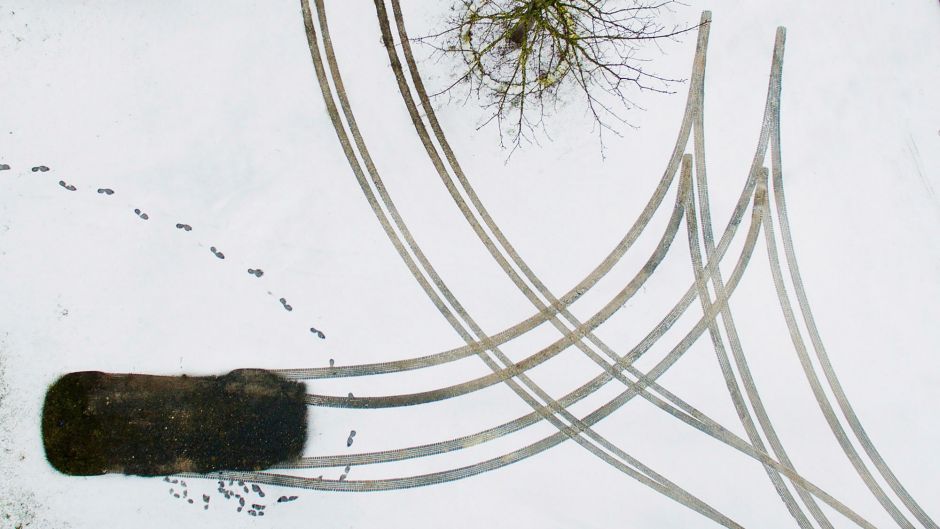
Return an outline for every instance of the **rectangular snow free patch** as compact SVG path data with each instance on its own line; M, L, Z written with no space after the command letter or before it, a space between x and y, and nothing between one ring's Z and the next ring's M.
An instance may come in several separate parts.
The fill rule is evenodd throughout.
M42 415L42 434L47 460L58 471L71 475L94 475L120 473L148 476L192 472L200 473L223 470L260 470L301 456L306 436L305 386L260 369L240 369L222 376L178 377L135 374L114 374L92 371L69 373L54 383L47 392Z

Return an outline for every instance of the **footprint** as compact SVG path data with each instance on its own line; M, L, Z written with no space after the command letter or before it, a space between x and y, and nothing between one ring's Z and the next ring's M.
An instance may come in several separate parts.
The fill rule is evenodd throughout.
M9 170L12 168L7 164L0 164L0 171L5 170Z
M248 268L248 273L255 276L256 277L260 278L264 273L261 269L254 269Z
M224 259L225 258L224 254L216 249L213 245L210 249L210 250L216 257L220 259Z
M187 224L177 223L175 228L182 229L187 232L192 230L191 226Z
M292 306L287 303L285 298L281 297L279 300L283 307L288 311L293 311Z
M110 195L109 196L114 194L113 190L109 188L98 188L97 193L101 194Z
M316 335L321 339L325 339L325 334L317 329L311 326L310 331L310 332Z
M331 358L329 361L329 364L331 368L334 367L335 362L334 359Z
M60 179L59 184L60 186L70 191L75 191L76 187L65 182L61 180Z

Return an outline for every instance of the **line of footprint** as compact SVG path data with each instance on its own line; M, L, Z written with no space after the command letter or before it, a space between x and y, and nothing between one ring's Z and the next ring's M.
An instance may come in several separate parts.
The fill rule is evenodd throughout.
M61 179L58 183L60 187L72 192L77 191L77 187ZM225 260L225 254L214 246L210 246L210 251L214 256L221 260ZM149 215L145 212L138 208L134 208L134 212L137 217L145 221L150 219ZM264 273L262 269L247 268L248 274L258 278L262 277ZM106 196L114 195L115 191L111 188L98 188L96 193ZM50 171L50 167L43 165L31 167L31 172L40 172L44 173ZM321 339L326 339L325 333L314 327L310 327L309 331L314 335ZM176 228L187 232L194 230L191 225L183 223L176 223ZM287 302L286 298L282 297L278 299L283 308L288 311L293 311L293 307ZM6 164L0 164L0 171L11 169L10 165Z
M246 506L245 498L240 495L226 489L223 481L219 481L219 492L224 494L226 500L236 496L240 502L237 511L241 512ZM172 496L186 500L190 504L194 504L194 498L188 498L185 481L181 481L182 494L171 488L169 492ZM253 516L264 516L265 504L251 504L252 508L246 511ZM194 229L191 225L184 223L176 223L174 227L188 233ZM247 273L258 278L262 277L265 272L261 269L248 268ZM297 500L298 496L280 496L275 503L285 503ZM115 191L110 188L98 188L96 193L107 196L115 195ZM142 220L149 220L149 214L136 207L133 212ZM209 251L219 259L225 259L225 255L213 245ZM77 191L76 187L60 179L59 185L69 191ZM346 441L346 446L351 447L354 441L356 430L351 430ZM282 297L278 299L285 310L292 311L293 307L287 302L286 298ZM321 339L325 339L325 333L311 326L310 332ZM347 465L339 477L340 481L346 480L352 466ZM47 172L51 170L46 166L42 165L31 168L31 172ZM203 493L202 497L204 510L209 509L209 496ZM251 484L251 491L258 493L263 498L264 494L256 484ZM0 164L0 171L10 169L9 164ZM163 480L176 484L178 480L167 477ZM244 488L245 494L250 489L242 482L237 483ZM334 359L330 358L330 366L334 366ZM350 399L354 395L350 393ZM228 485L234 485L231 481Z

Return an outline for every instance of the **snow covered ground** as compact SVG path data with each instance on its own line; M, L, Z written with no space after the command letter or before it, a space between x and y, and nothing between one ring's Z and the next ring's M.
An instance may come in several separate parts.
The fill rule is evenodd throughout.
M264 2L180 2L67 5L56 2L6 2L0 5L0 162L11 167L0 172L0 476L0 527L207 527L611 527L711 527L710 521L630 479L570 442L494 472L437 486L382 493L315 492L268 488L265 518L249 517L216 493L216 482L187 480L194 505L173 497L161 479L61 476L44 461L38 423L45 388L64 372L83 370L164 374L215 374L242 367L283 368L354 364L415 357L464 345L415 282L381 229L343 155L314 76L298 1ZM940 427L934 410L940 398L940 236L940 50L940 6L935 2L886 4L871 0L804 3L692 1L670 16L694 23L703 8L713 12L706 78L705 126L714 226L723 227L745 180L760 128L776 26L788 27L782 94L782 149L790 217L804 281L835 369L874 442L909 491L934 518L940 516ZM439 101L438 116L464 170L499 226L551 291L562 294L592 270L628 230L661 177L682 119L687 83L672 96L640 96L646 110L627 114L639 128L608 138L604 159L581 106L573 105L548 122L554 140L516 152L507 163L494 126L477 130L479 107ZM416 135L388 64L372 2L326 1L331 32L347 92L371 155L406 223L452 291L488 334L531 316L533 309L481 245L443 187ZM761 243L731 306L759 388L798 470L881 528L893 524L847 463L816 405L790 343ZM597 432L747 527L794 527L760 465L637 399L597 425ZM389 410L313 409L308 454L347 454L423 444L480 431L531 411L508 387L496 386L447 401ZM693 281L683 229L672 251L639 294L597 332L621 353L639 341ZM707 337L703 336L661 383L743 437ZM310 392L362 396L416 392L486 375L483 362L469 357L446 367L384 376L308 382ZM350 468L348 480L414 475L470 464L523 446L553 433L553 426L540 424L481 446L423 459ZM651 253L669 219L664 206L630 253L571 311L585 320L622 288ZM532 378L557 397L599 373L597 367L573 348L532 371ZM410 34L429 33L446 13L441 4L403 2ZM662 72L687 78L696 42L692 33L658 59ZM516 361L557 339L557 331L544 325L505 346ZM432 88L447 83L450 66L423 59L421 69ZM571 411L581 415L622 391L613 383ZM305 472L335 480L343 467ZM275 504L286 493L300 496L296 502ZM700 313L677 323L686 330Z

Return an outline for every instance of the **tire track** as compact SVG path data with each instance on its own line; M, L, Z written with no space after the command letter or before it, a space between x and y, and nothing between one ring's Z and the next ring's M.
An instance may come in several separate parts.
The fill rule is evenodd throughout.
M388 483L380 485L377 481L361 482L359 486L349 488L348 482L343 482L348 485L342 485L338 488L334 488L335 484L326 484L325 487L321 480L311 480L310 483L319 483L312 485L312 488L336 490L376 490L376 488L383 488L390 485ZM822 497L826 498L827 503L834 506L840 512L847 515L854 521L865 527L870 527L872 526L849 510L843 505L835 501L829 496L808 484L804 483L803 486L809 486L816 493L818 492ZM266 479L272 479L283 484L298 483L303 483L307 478L300 478L292 476L273 475L267 475ZM679 355L671 354L659 364L663 369L658 373L659 375L673 363L677 360ZM414 478L399 478L398 484L402 486L419 486L420 477ZM753 451L753 448L742 441L739 440L738 448L746 452ZM691 334L695 334L695 338L703 332L707 323L704 325L699 325L697 329L697 333L689 333ZM610 406L606 406L605 408L597 411L601 413L606 412L608 414L613 411ZM686 339L682 345L687 349L694 340L694 338L690 340ZM308 38L311 27L310 26L309 18L304 21L308 23ZM755 454L759 457L770 458L765 454ZM709 317L713 319L717 311L714 311ZM783 470L789 472L789 475L794 475L794 473L788 469ZM560 432L555 435L562 435L563 440L565 432ZM437 479L437 476L429 476L432 480ZM624 394L628 395L633 390L629 390ZM739 269L743 271L743 267L740 266L735 269ZM460 469L456 469L455 471L450 471L460 473ZM318 73L322 73L322 65L318 72ZM690 293L689 302L691 302L692 295ZM309 17L309 11L304 14ZM778 466L780 463L772 462ZM473 466L479 468L480 464ZM321 83L321 90L323 89L323 85ZM679 347L678 347L673 352L674 354ZM396 487L398 485L391 485L392 487ZM341 130L336 132L341 134ZM752 231L756 236L756 231ZM743 265L740 261L738 265ZM797 475L795 479L800 479ZM594 417L598 416L595 412ZM736 281L738 278L732 278ZM754 239L751 238L752 244ZM653 338L650 342L655 341ZM505 459L505 455L504 458L497 458L500 459ZM423 481L427 482L427 478ZM618 403L611 403L615 405ZM314 52L313 48L311 51ZM633 393L635 396L635 391Z
M733 371L716 322L713 319L708 328L709 333L721 371L737 414L752 445L758 450L766 453L766 448L747 407L744 402ZM708 310L711 302L706 280L703 275L700 249L698 239L698 226L695 216L694 198L690 196L687 208L690 212L687 218L687 231L690 254L696 279L698 295L703 312ZM768 465L764 465L772 484L783 502L800 527L805 529L811 527L809 521L776 471ZM726 303L722 308L721 313L722 320L726 323L726 331L730 315L730 306ZM716 269L711 279L717 286L720 269ZM827 519L824 526L831 527ZM792 464L788 462L784 463L792 468ZM699 192L703 191L700 185Z
M434 148L416 107L410 98L408 89L392 40L390 29L383 2L375 0L384 42L401 92L416 129L435 167L458 206L484 245L515 284L539 310L544 312L547 308L514 271L474 217L456 189ZM437 392L427 392L423 395L401 396L389 398L364 399L350 402L321 396L312 396L309 403L335 406L358 407L374 407L417 404L466 393L471 388L478 389L485 386L478 383L468 383L460 387L446 388ZM558 302L538 279L512 247L492 220L462 174L457 165L455 169L464 188L471 196L475 207L485 219L489 228L495 233L514 261L553 305ZM581 324L563 306L557 312L561 312L576 329L570 330L553 315L550 319L563 336L585 335L613 359L617 357L613 350L603 344L590 332L604 321L592 319L588 324ZM415 84L421 87L421 81L412 58L398 3L393 1L393 8L406 58ZM671 161L662 181L671 180L674 176L678 159L684 145L677 144ZM693 107L697 95L701 92L702 68L695 68L693 85L689 97ZM579 340L575 343L586 354L603 368L610 365ZM435 126L437 122L423 87L419 90L426 114ZM707 30L700 32L697 57L703 56L707 41ZM439 140L446 146L446 140L437 126L434 130ZM457 163L448 147L447 154L452 167ZM689 130L687 125L680 137L687 141ZM602 311L613 314L608 304ZM703 24L707 28L707 13L703 18ZM490 378L489 386L499 380ZM564 343L559 341L550 348ZM643 272L650 266L648 262ZM557 348L555 355L562 350Z
M544 322L563 308L573 303L596 284L624 255L647 226L662 202L678 171L678 164L691 131L691 117L688 110L692 103L693 94L690 92L682 124L669 164L650 200L622 240L592 272L560 298L557 303L552 303L548 311L532 317L506 330L506 334L493 335L494 339L498 336L518 336ZM477 343L470 346L423 357L399 361L370 364L359 366L341 366L330 370L319 368L282 370L278 371L284 376L300 378L316 378L350 376L357 376L395 372L432 366L464 358L473 354L483 345ZM363 156L367 167L373 165L367 154Z
M359 492L393 490L432 485L461 479L494 470L544 451L566 440L567 436L561 431L549 437L508 454L479 463L456 469L410 477L357 481L340 481L309 478L264 472L254 473L226 473L225 477L257 481L270 484L328 491ZM711 430L703 430L745 454L771 466L801 488L807 490L860 527L871 529L876 527L817 486L797 474L718 425L714 424ZM745 245L726 286L724 296L730 296L738 285L753 252L766 210L766 185L761 185L757 191L751 225ZM656 380L669 369L700 336L719 313L728 298L719 296L684 339L646 375L647 380ZM278 466L280 468L310 468L316 466L341 466L345 464L365 464L378 462L374 455L401 456L404 450L354 456L329 456L322 458L303 458L308 462L321 459L326 465L299 464ZM631 388L582 419L586 424L592 425L608 416L638 394L639 389ZM439 453L461 448L476 435L427 446ZM423 446L409 449L411 458L429 455ZM540 420L539 414L535 412L526 417L532 417L530 424ZM624 368L630 359L627 355L618 366ZM648 335L647 348L656 340ZM395 457L382 460L401 460L409 457ZM214 475L192 475L192 477L213 477ZM598 380L598 387L605 382ZM587 389L588 384L577 391ZM443 444L450 445L441 450Z
M685 200L689 191L686 183L677 198L677 207L674 211L667 229L654 252L643 267L640 273L606 305L596 314L587 321L541 351L477 379L446 387L423 392L401 395L351 398L338 396L307 394L307 403L311 405L350 408L380 408L415 405L438 401L470 393L506 381L527 371L545 362L561 353L582 336L599 326L624 305L641 287L652 274L665 256L678 231L683 214L681 202ZM609 368L609 364L603 363Z
M450 167L480 218L512 261L547 302L554 303L556 299L509 242L478 197L465 175L439 124L433 107L425 89L411 49L399 1L390 0L400 43L414 89L421 103L425 116ZM391 45L390 24L382 9L377 9L384 42L403 98L418 134L434 166L458 207L482 243L517 287L539 309L544 309L543 303L535 293L512 268L503 254L473 215L447 172L412 99L413 95L406 82L398 60L396 47ZM705 53L697 57L690 89L692 108L697 164L704 177L704 144L703 127L698 126L703 122ZM763 445L747 409L743 402L727 357L721 344L717 326L713 324L709 329L718 354L719 363L728 385L732 400L751 441L763 451ZM810 527L808 520L776 473L768 468L772 482L788 509L802 528ZM588 326L588 333L584 333L582 324L563 307L559 312L579 335L585 335L589 342L613 359L617 356L612 349L590 332L597 326ZM710 17L708 13L703 13L700 25L698 47L704 49L707 45ZM580 340L576 345L590 358L603 368L608 364ZM568 326L553 316L552 323L564 335L570 332ZM699 288L699 296L704 307L707 302L708 290ZM817 508L814 512L818 520L823 520L823 527L830 527L829 523ZM694 210L688 210L690 226L694 218ZM690 242L695 240L697 229L690 234ZM674 165L678 151L676 151L670 165ZM376 5L384 5L384 0L376 0ZM712 245L710 227L707 235ZM778 42L779 46L782 52L782 42ZM731 314L726 306L725 312Z
M729 304L725 304L721 312L721 317L737 369L761 430L766 437L776 457L786 466L795 469L776 432L757 389L741 345ZM703 99L693 120L693 144L695 163L696 184L702 221L701 230L707 260L712 261L716 247L712 230L705 154L704 105ZM714 321L709 330L717 358L738 416L752 445L759 450L766 452L764 444L742 395L716 323ZM711 302L707 285L708 279L703 269L697 231L690 226L689 241L693 267L698 285L699 297L704 311ZM776 471L765 464L765 469L776 491L800 527L809 527L809 521ZM831 529L832 525L811 496L803 489L797 487L796 492L821 528ZM769 92L776 94L770 99L776 123L779 119L780 81L783 75L781 71L771 75L772 82L777 89ZM719 267L710 276L717 295L721 295L725 287ZM773 60L774 68L782 68L783 33L778 31L775 44L775 57L777 48L781 50L780 60ZM766 156L765 151L752 163L763 163ZM692 204L690 219L695 220L695 208ZM766 173L761 176L766 182Z
M385 462L437 454L479 444L519 430L538 421L537 414L533 413L484 432L430 445L366 454L317 457L306 457L297 462L280 465L276 468L308 468L324 466L341 466L349 463L362 464ZM692 286L686 294L647 336L626 355L618 358L617 367L624 369L650 349L660 336L670 329L695 299ZM727 285L727 297L732 294L744 272L760 230L760 222L755 212L741 253ZM610 373L603 373L562 398L559 403L567 407L583 399L611 380ZM702 330L697 331L695 327L673 350L672 355L676 358L682 355L701 334ZM705 416L673 395L670 400L676 399L691 416L702 417ZM729 237L722 240L718 250L719 256L724 254L730 242ZM655 384L656 377L641 373L644 384ZM704 329L707 322L704 315L698 325ZM730 221L734 227L740 220L739 216ZM713 269L716 263L710 263L709 270ZM755 203L760 199L755 196Z
M771 135L771 156L774 199L788 271L810 339L826 380L837 401L838 405L856 438L882 477L917 520L927 528L938 529L937 525L900 482L869 437L843 389L823 343L810 307L796 257L788 218L783 181L779 123L779 119L774 125ZM789 306L782 280L782 271L775 249L768 252L775 274L779 275L778 297L805 373L811 384L818 403L843 450L867 485L869 472L850 443L824 391L815 390L820 381L809 358L792 310ZM887 498L881 488L876 483L872 492L902 527L909 527L910 523Z
M824 390L813 367L794 315L784 283L773 230L771 215L766 215L763 220L767 252L774 284L779 302L796 352L818 404L824 415L840 446L859 476L876 499L900 527L907 529L915 528L910 521L903 515L880 487L849 440L830 403L825 395Z
M334 102L320 57L317 39L309 4L301 0L305 27L312 58L323 96L341 144L356 177L376 215L399 254L417 281L445 318L469 345L474 342L473 334L484 341L486 336L449 290L416 244L387 193L368 154L349 107L332 51L326 44L329 38L321 0L316 0L319 24L323 34L325 50L338 97L352 134L383 204L414 255L409 254L393 229L385 213L380 207L355 157ZM517 379L552 408L553 413L542 413L543 417L557 427L563 434L620 471L680 503L725 526L738 527L736 523L633 458L590 429L553 400L522 372ZM500 364L508 368L512 363L497 347L487 343L487 347L500 362L495 361L482 351L478 355L493 371L497 371ZM534 409L541 410L541 404L512 378L506 384ZM416 259L443 296L453 308L453 312L430 286L428 279L416 268ZM562 415L572 426L566 425L555 413ZM457 320L455 311L465 323Z

